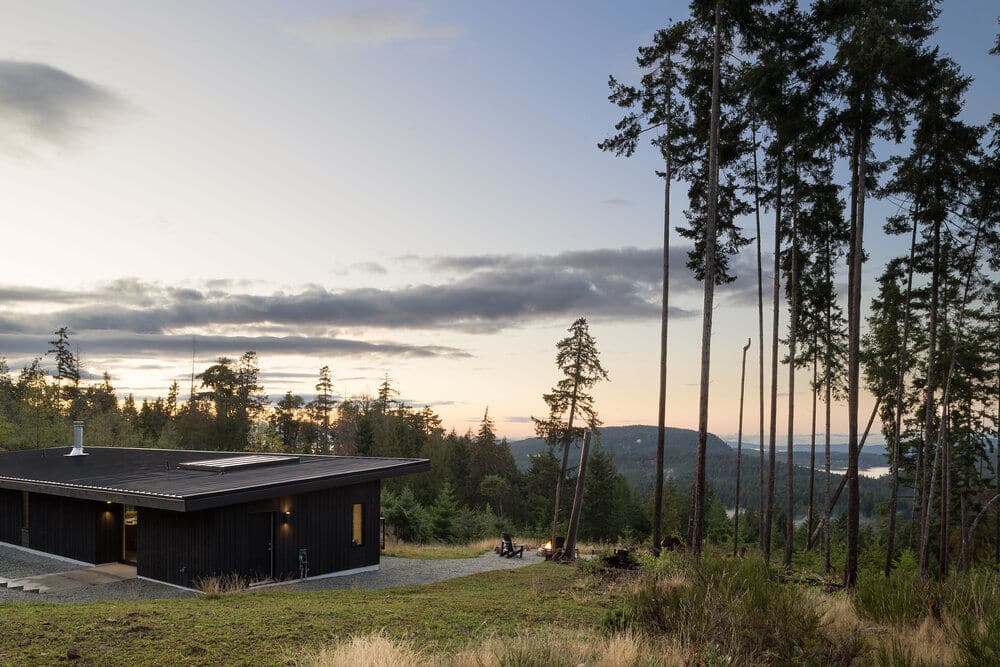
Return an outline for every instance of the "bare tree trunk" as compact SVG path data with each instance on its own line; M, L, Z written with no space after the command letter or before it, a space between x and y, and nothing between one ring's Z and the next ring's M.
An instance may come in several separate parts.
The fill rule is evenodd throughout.
M943 454L943 460L941 484L939 535L939 562L938 571L940 579L946 577L949 569L950 549L949 550L951 483L951 458L952 448L950 440L950 406L946 405L944 418L945 426L941 431L946 435L938 442Z
M790 301L790 319L788 343L789 355L788 408L786 466L786 513L784 565L790 568L794 549L794 434L795 386L798 316L798 236L798 163L793 161L792 227L790 245L790 273L788 283L788 290Z
M585 478L593 429L587 429L584 434L581 455L570 518L567 533L567 538L564 546L561 561L573 560L575 555L578 527L581 514L585 483Z
M866 192L866 169L867 147L864 138L855 134L854 141L855 179L852 199L854 203L852 234L852 247L850 257L848 316L848 420L849 424L847 482L848 489L847 532L844 583L847 590L853 590L856 583L858 564L860 497L858 475L858 460L859 456L858 431L860 376L860 337L862 264L864 251L864 215Z
M808 489L807 530L807 540L806 549L810 550L812 546L812 535L814 524L814 503L815 471L818 393L818 355L815 339L813 345L814 352L813 357L812 392L811 432L810 447L810 473Z
M743 419L744 397L747 352L751 344L751 340L749 337L743 349L741 371L740 394L738 426L737 456L736 475L736 485L734 521L734 531L733 556L737 555L739 536L740 487L741 483L742 453Z
M968 569L969 558L968 547L968 503L966 494L964 491L960 494L961 530L962 539L960 547L960 570L964 571Z
M758 433L759 461L758 471L759 477L758 500L758 513L759 517L758 538L763 545L764 525L765 490L764 471L765 462L764 453L764 423L765 403L764 394L765 390L764 377L764 331L761 232L757 154L756 123L756 117L752 115L753 169L754 200L756 233L757 285L758 309L758 336L759 340L758 357L759 385L759 429ZM1000 540L998 540L998 562L1000 562ZM998 522L998 536L1000 536L1000 522Z
M977 272L977 262L981 228L981 224L977 226L972 249L970 265L966 277L949 364L942 397L942 416L940 420L937 440L939 444L934 453L930 474L930 489L926 501L921 532L920 568L922 577L927 578L929 571L928 565L929 549L930 514L933 503L934 487L936 483L942 447L946 441L946 428L952 384L956 367L958 351L962 344L964 329L964 320L973 278Z
M900 348L895 393L895 417L891 466L891 485L887 536L886 557L884 573L888 579L891 572L894 553L898 500L899 474L899 460L901 456L901 441L904 392L909 340L911 299L918 223L914 216L912 227L910 255L909 257L907 285L905 298L903 330Z
M824 378L825 392L825 433L824 437L825 463L823 528L824 554L824 573L828 574L831 570L830 535L830 517L832 512L831 493L831 458L832 374L833 353L832 344L832 303L828 302L826 307L825 328L826 341ZM829 235L827 239L825 275L827 286L832 285L832 260ZM811 532L810 541L815 539Z
M709 156L709 180L706 224L705 229L704 288L702 342L697 454L694 496L695 504L691 530L691 546L696 556L700 557L704 525L705 458L707 446L712 326L716 270L716 235L718 208L719 166L718 161L720 86L721 14L721 2L717 1L715 7L715 26L714 31Z
M781 246L782 175L783 155L777 160L775 195L775 240L772 294L773 321L771 347L771 369L768 476L766 505L764 523L765 531L762 537L765 558L769 563L771 551L776 463L776 442L778 367L779 325L780 303L780 268Z
M997 424L996 463L994 473L997 490L1000 494L1000 347L998 347L997 388L998 403L997 408ZM1000 510L998 510L996 518L995 535L995 563L1000 566ZM1000 344L1000 339L997 343Z
M665 152L664 222L662 300L660 350L659 391L657 444L652 536L652 548L654 555L658 555L660 551L661 536L665 438L665 417L668 338L670 222L670 189L672 177L671 154L669 144ZM671 111L671 102L668 92L667 113L669 119ZM668 143L670 129L668 123L667 131Z

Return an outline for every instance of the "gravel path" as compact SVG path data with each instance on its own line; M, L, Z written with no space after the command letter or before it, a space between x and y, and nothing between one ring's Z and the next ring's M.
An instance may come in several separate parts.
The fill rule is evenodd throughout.
M543 561L536 553L526 551L522 559L507 559L490 552L475 558L436 560L424 560L389 557L382 557L379 570L338 577L330 577L290 583L277 588L291 591L341 590L346 589L370 590L402 586L427 584L489 571L505 569L515 569Z
M61 572L78 568L82 566L71 562L38 554L8 546L0 543L0 576L11 579Z
M488 571L520 568L544 560L535 553L526 551L522 559L501 558L491 552L475 558L439 560L424 560L389 557L382 557L379 570L344 576L323 578L284 584L273 588L293 592L332 590L367 590L432 583ZM44 594L28 593L0 587L0 604L10 602L59 602L68 603L106 600L127 601L131 600L188 597L195 593L157 583L137 579ZM0 545L0 576L9 579L67 571L79 567L68 562Z

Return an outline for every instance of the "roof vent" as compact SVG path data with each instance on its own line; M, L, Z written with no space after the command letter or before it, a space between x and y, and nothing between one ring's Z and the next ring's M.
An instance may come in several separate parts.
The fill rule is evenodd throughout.
M85 456L88 454L83 451L83 435L84 421L73 421L74 435L74 443L73 448L70 453L66 454L65 456L70 457Z

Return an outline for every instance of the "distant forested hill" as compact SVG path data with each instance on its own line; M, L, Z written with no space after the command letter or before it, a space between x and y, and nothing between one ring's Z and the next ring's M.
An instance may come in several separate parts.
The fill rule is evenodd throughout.
M642 494L650 493L654 482L657 430L655 426L634 426L605 427L600 430L599 446L611 455L618 471ZM736 451L719 437L709 434L706 455L707 481L724 505L731 508L735 503L735 483ZM693 430L667 427L664 472L682 486L689 485L693 477L698 433ZM741 505L757 507L758 453L756 444L743 449ZM808 495L808 450L796 445L795 449L796 471L794 479L795 504L798 512L805 511ZM861 477L862 513L872 515L877 505L888 497L888 486L884 481ZM516 463L524 471L530 464L530 456L544 451L548 446L538 437L508 443ZM775 486L776 504L783 506L785 482L785 453L783 449L778 451L777 473ZM885 465L885 458L879 453L863 454L861 467ZM833 469L846 467L846 453L838 450L832 457ZM821 503L822 475L816 474L816 504ZM822 467L822 444L817 442L817 467ZM576 464L579 450L575 447L571 457L571 466ZM841 475L834 475L831 486L835 489ZM846 500L846 492L841 499L842 505Z

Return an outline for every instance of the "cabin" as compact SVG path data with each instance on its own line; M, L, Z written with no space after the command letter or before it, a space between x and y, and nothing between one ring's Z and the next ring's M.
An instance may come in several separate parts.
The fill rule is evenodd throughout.
M137 576L191 589L201 577L236 574L248 581L261 582L377 570L380 556L380 480L429 470L428 460L292 454L269 454L102 447L82 448L82 426L76 425L76 446L70 451L68 447L0 452L0 541L88 564L123 562L135 565Z

